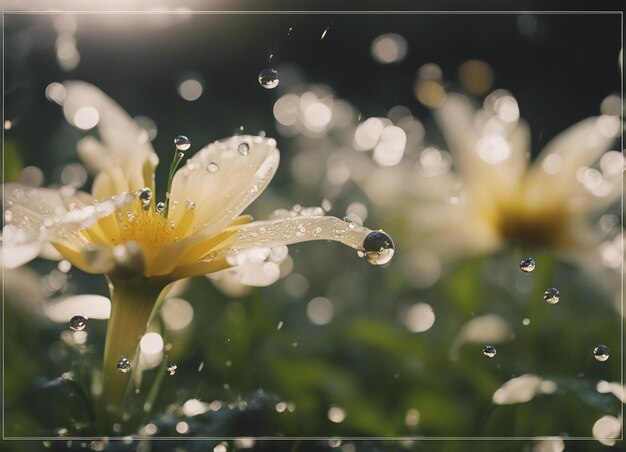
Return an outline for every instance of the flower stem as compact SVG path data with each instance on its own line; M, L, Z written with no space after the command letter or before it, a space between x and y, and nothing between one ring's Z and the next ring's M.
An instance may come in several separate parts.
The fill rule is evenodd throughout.
M108 324L105 344L103 368L103 385L99 403L98 416L99 428L105 433L111 433L113 424L121 418L124 395L137 360L135 356L141 338L145 332L160 295L169 282L156 278L140 281L110 280L111 302L111 314ZM116 366L123 357L131 361L131 370L126 373L121 373Z
M170 202L171 188L174 175L179 164L182 160L185 155L181 152L176 152L175 156L170 165L168 179L167 189L166 194L166 198L165 209L163 214L166 219L168 217L169 207Z

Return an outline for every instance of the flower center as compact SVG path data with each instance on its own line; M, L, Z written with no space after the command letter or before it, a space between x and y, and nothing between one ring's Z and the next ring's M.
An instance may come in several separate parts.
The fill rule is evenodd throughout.
M111 240L115 245L130 241L136 242L142 246L145 253L151 256L155 255L158 251L175 242L177 239L174 234L174 229L169 221L162 214L151 210L128 211L125 218L118 218L120 229L119 235Z
M566 244L568 240L567 227L568 216L560 209L531 211L524 209L511 209L503 208L497 223L498 230L502 238L512 244L524 247L558 247Z

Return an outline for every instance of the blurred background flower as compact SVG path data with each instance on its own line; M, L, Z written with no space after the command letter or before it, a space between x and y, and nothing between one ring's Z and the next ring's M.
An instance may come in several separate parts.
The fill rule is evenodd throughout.
M176 437L281 435L348 436L543 436L542 441L528 441L529 449L562 450L573 436L614 441L621 408L620 389L620 293L610 289L620 282L622 224L620 207L590 203L597 216L586 213L574 217L595 222L594 239L601 238L595 273L554 257L543 248L501 249L502 238L467 206L468 186L454 183L478 173L462 169L450 134L431 112L471 104L470 122L452 131L477 142L494 122L505 120L499 136L521 151L512 170L524 172L528 162L540 169L539 153L552 138L585 118L621 115L619 54L621 49L619 16L582 14L440 15L179 15L175 16L79 15L61 46L73 46L81 59L68 72L58 63L56 14L6 17L5 178L41 184L93 183L72 161L79 133L62 121L50 100L58 95L53 82L71 77L92 82L120 101L132 115L149 111L153 117L138 118L159 156L169 155L171 137L183 133L200 143L236 133L275 135L283 155L280 170L252 214L262 218L285 206L317 206L332 215L382 227L395 238L398 258L388 268L374 269L355 265L353 250L334 250L330 259L326 244L295 246L281 264L272 251L249 257L250 265L272 264L266 278L285 276L270 287L250 290L235 300L196 279L163 306L190 320L173 327L160 318L162 343L152 335L144 353L165 356L177 364L174 375L146 366L138 394L131 395L131 409L140 412L157 377L168 383L153 403L141 434ZM73 369L77 381L102 344L103 322L89 319L84 339L44 316L34 327L31 313L9 300L6 316L6 412L12 414L8 435L62 435L89 417L77 389L69 384L33 388L43 375L48 381ZM66 274L44 258L30 264L47 298L80 293L106 294L105 285L73 268ZM583 201L611 198L594 195L606 179L621 180L621 160L609 152L603 167L599 146L595 161L561 160L590 170L566 179ZM511 178L498 173L496 178L476 178L474 185L489 187L486 199L503 196ZM375 444L336 440L315 445L334 450L375 450ZM42 416L31 408L34 398L70 401ZM279 83L269 90L257 78L263 69L276 69ZM248 447L249 441L209 443L217 451ZM486 158L499 157L502 140L483 143ZM449 239L436 244L416 229L431 225L431 231ZM606 362L594 359L593 348L603 343L611 352ZM530 274L520 271L519 260L533 256L537 266ZM561 300L553 305L543 300L548 288L558 288ZM482 226L470 241L462 218ZM523 145L524 120L529 124L529 145ZM403 442L396 447L415 448L417 443ZM550 174L538 187L559 178ZM604 446L596 442L584 444L594 450ZM443 450L457 450L454 445L440 443ZM454 211L458 222L444 221Z

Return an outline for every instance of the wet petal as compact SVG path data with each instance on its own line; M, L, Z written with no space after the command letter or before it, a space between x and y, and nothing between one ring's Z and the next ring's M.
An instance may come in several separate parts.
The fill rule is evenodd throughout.
M331 240L340 242L356 250L363 251L363 241L373 231L365 227L343 221L337 218L328 216L320 216L318 217L292 217L266 221L253 222L239 228L236 233L219 245L219 248L208 254L203 260L209 260L224 255L228 256L234 255L243 250L253 247L273 247L315 240Z
M153 175L158 159L147 137L147 132L141 129L133 119L118 105L98 88L87 83L76 81L69 81L64 83L68 95L63 103L63 111L68 121L72 124L76 124L77 115L86 109L95 109L97 113L97 127L102 143L92 137L87 137L78 142L78 154L90 170L95 173L102 172L107 173L116 168L120 169L123 174L124 186L115 191L104 191L105 185L101 185L98 192L94 191L94 195L102 199L124 192L131 192L145 187L154 188ZM146 165L151 167L148 175L144 170Z
M201 230L203 236L211 236L225 228L253 201L260 195L269 183L278 167L279 155L274 139L249 136L235 136L207 146L194 155L176 174L173 181L170 208L170 217L177 223L182 219L189 207L193 205L194 214L191 227L193 232Z
M5 192L5 213L6 225L4 231L4 246L26 245L35 242L39 243L39 250L43 242L73 241L77 238L70 233L75 231L85 229L95 224L99 219L109 216L119 208L131 202L135 197L130 194L123 194L115 196L102 202L97 202L89 195L83 192L65 193L61 190L47 189L37 189L16 184L6 184L4 188Z

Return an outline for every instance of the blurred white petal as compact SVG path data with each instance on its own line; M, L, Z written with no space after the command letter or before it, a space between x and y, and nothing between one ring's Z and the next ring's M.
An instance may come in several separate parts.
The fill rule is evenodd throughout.
M530 374L526 374L512 379L508 381L493 393L492 400L494 404L503 405L522 403L528 402L538 394L551 394L555 392L557 388L555 383L549 380L545 380L536 375Z
M62 297L51 300L44 308L45 313L52 321L61 323L68 322L74 315L80 315L88 319L108 319L110 315L111 304L109 299L103 296L97 295L78 295L76 296Z
M466 342L484 344L493 344L505 342L513 339L514 335L512 330L508 323L501 317L494 314L479 316L472 319L465 323L455 338L450 348L450 356L454 359L457 354L460 347Z

